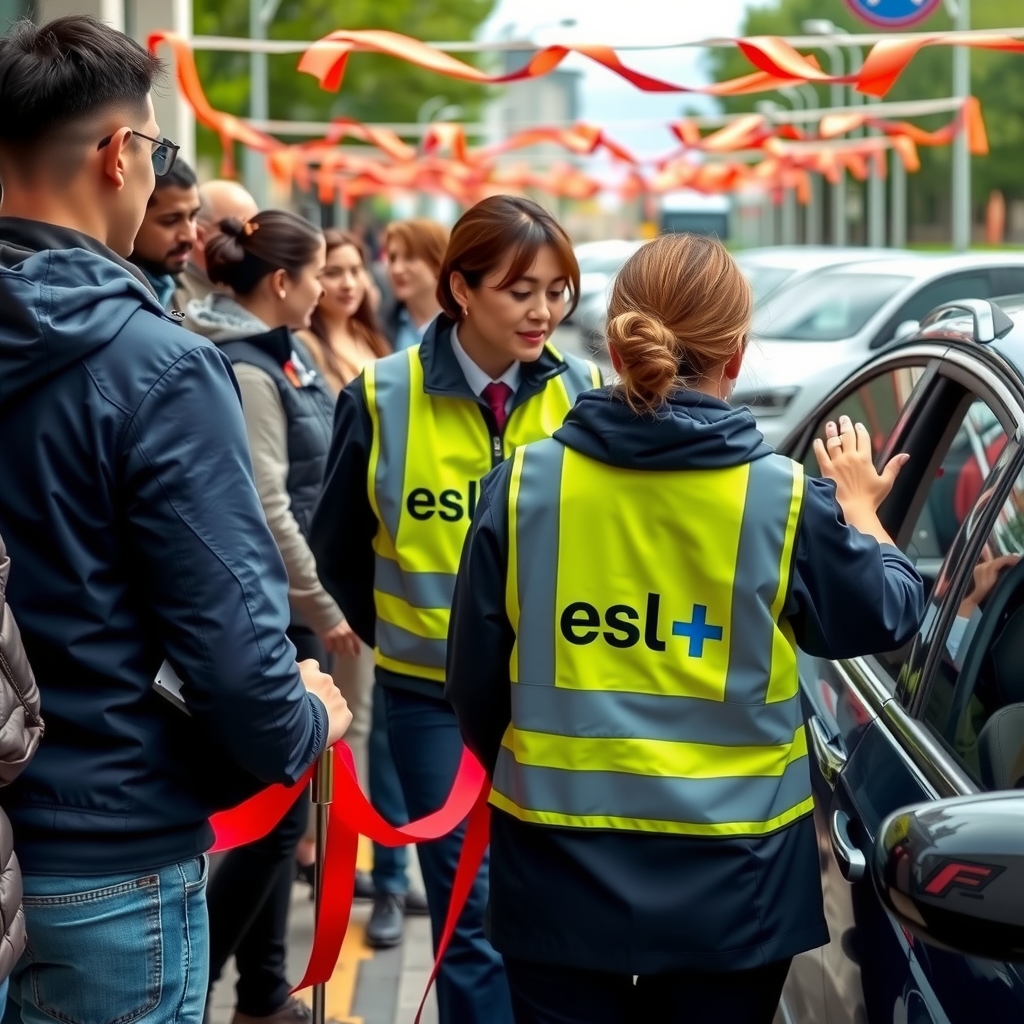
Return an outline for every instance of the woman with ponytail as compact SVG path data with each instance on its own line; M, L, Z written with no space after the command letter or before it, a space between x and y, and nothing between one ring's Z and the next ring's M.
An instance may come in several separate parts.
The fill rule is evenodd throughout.
M923 604L923 581L887 535L876 514L906 457L875 472L867 430L842 418L815 445L822 478L805 478L801 467L765 445L751 414L726 403L744 358L751 318L751 289L724 247L713 239L677 234L644 245L622 268L611 296L606 337L619 384L583 394L553 437L526 445L485 479L454 592L445 690L467 744L492 775L490 941L504 958L516 1024L617 1024L634 1021L771 1024L793 955L827 943L797 665L797 646L820 658L844 658L895 649L917 628Z

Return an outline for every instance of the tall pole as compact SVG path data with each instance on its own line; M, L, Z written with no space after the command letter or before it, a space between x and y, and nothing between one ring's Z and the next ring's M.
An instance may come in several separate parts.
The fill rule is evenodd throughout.
M838 180L831 187L832 244L836 246L845 246L847 242L846 187L846 176L845 167L838 167ZM840 49L832 44L823 48L830 59L830 71L833 77L840 77L844 75L843 58ZM830 88L830 107L839 108L844 107L845 89L841 83L831 83Z
M268 54L253 51L250 55L250 92L249 115L252 121L266 121L269 116ZM268 193L265 155L246 147L244 159L244 171L247 186L261 209L268 205ZM282 0L249 0L249 37L254 40L266 40L267 30Z
M954 139L952 153L952 244L955 252L964 252L969 248L971 240L971 169L965 122L961 126ZM953 50L953 95L964 100L970 95L970 51L968 47L956 46ZM956 0L954 22L956 31L967 31L970 27L970 0Z
M870 157L870 175L868 181L868 221L867 244L872 247L884 247L886 239L886 223L885 180L884 173L888 159L888 153L883 149ZM871 129L870 136L876 136L880 134L877 129ZM898 162L899 158L895 156L894 162Z
M311 799L315 812L316 857L314 875L315 913L318 922L321 908L324 880L329 811L333 796L334 774L334 754L329 748L321 756L318 762L311 789ZM326 983L321 983L313 987L312 998L312 1008L313 1024L326 1024Z
M890 245L895 248L905 248L907 241L907 185L906 170L902 160L898 153L894 153L891 163L891 208Z

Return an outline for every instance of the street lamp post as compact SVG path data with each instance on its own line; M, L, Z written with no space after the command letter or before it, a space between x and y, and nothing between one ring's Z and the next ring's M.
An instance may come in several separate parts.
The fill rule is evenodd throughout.
M954 251L963 252L969 248L971 240L971 166L967 140L966 124L962 123L953 141L952 154L952 201L951 205L952 243ZM963 46L955 46L953 52L953 95L966 100L970 94L970 50ZM970 0L946 0L946 8L954 21L956 31L967 31L970 27Z
M843 246L847 244L846 185L845 168L838 168L838 181L831 188L832 245ZM843 77L845 73L843 55L839 47L833 43L822 43L821 48L829 60L829 70L832 77ZM809 19L803 22L803 30L812 35L833 35L836 28L832 22L826 19ZM830 86L830 107L837 108L844 106L845 90L841 83L833 82Z
M266 53L253 51L250 55L250 98L249 109L250 119L254 121L266 121L269 117L268 84L268 57ZM247 147L244 162L246 184L261 209L267 205L268 197L265 155ZM280 5L281 0L249 0L249 26L250 38L254 40L266 40L267 31Z

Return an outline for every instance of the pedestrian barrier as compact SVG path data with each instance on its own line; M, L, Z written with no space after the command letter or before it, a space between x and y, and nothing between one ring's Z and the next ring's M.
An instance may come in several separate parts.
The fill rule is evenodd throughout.
M417 1022L489 843L489 806L490 782L483 768L469 751L465 749L451 790L441 809L401 827L391 826L375 811L359 786L351 749L342 741L322 756L335 758L334 798L329 806L326 851L321 867L323 883L315 924L313 944L307 968L295 991L328 982L337 963L348 926L353 898L359 835L385 846L393 847L434 840L447 834L468 818L467 828L452 890L452 896L433 968L416 1017ZM211 818L216 840L211 852L220 852L255 841L269 833L309 785L317 768L314 764L295 786L273 785L237 807Z

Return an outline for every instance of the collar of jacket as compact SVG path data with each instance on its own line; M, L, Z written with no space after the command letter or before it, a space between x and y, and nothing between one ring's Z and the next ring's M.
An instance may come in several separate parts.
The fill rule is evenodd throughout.
M153 295L157 293L144 273L136 266L93 237L73 229L40 221L11 217L0 217L0 241L34 252L54 250L82 249L111 261L130 273Z
M472 391L458 362L451 344L451 333L455 322L442 313L431 323L419 347L419 353L424 372L424 390L428 394L463 398L486 407L486 402ZM539 358L532 362L522 362L520 382L513 399L512 409L517 408L542 391L548 382L567 370L567 365L550 344L546 344Z
M288 327L282 326L263 333L242 337L226 338L217 342L219 347L225 347L235 342L244 342L266 353L282 367L291 359L294 346L294 341L292 333Z

